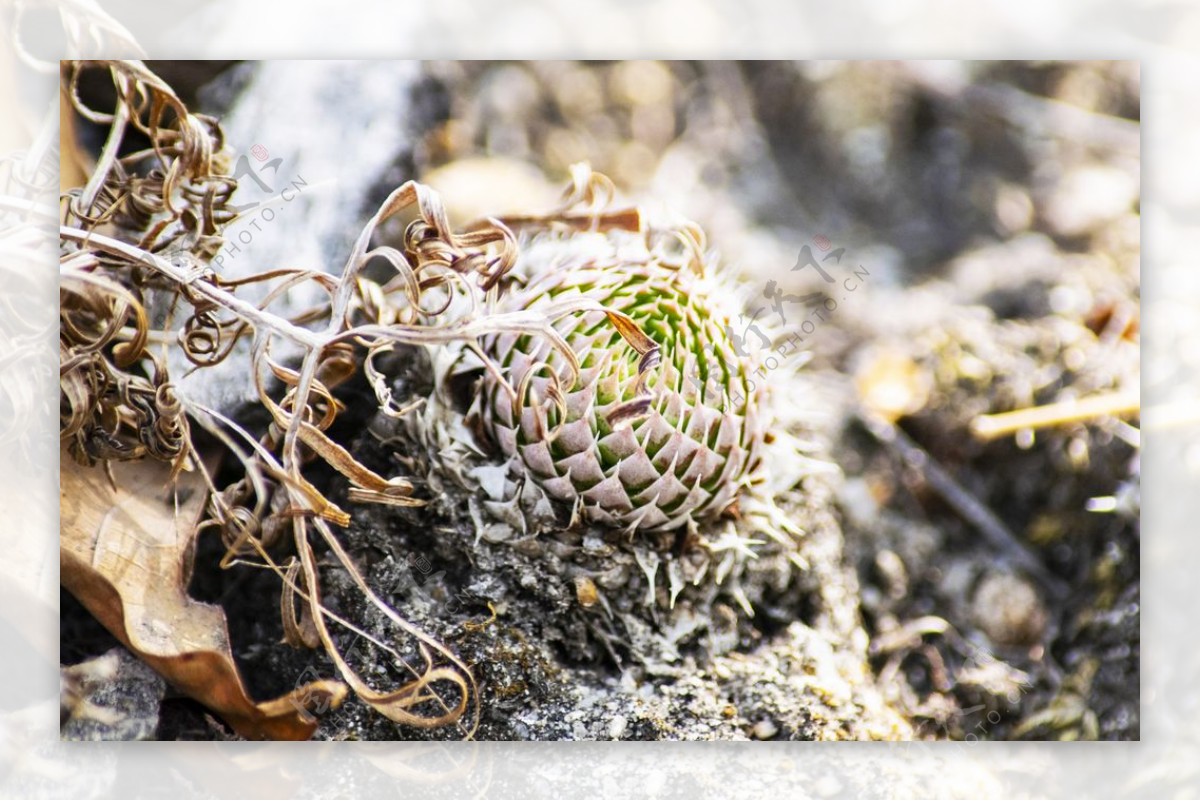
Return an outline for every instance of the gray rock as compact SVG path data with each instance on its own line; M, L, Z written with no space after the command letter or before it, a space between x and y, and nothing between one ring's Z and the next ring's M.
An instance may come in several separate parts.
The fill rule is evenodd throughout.
M159 720L159 709L166 690L166 682L148 666L134 657L125 648L115 648L105 654L77 665L61 667L61 736L62 740L111 741L144 740L153 739Z
M416 132L432 125L435 112L422 98L422 71L418 62L259 61L227 74L208 90L209 95L233 97L220 121L236 160L235 176L240 180L234 203L243 214L224 229L225 246L214 256L211 267L228 280L274 269L297 268L340 274L356 237L385 195L408 179ZM189 365L177 354L170 366L184 396L227 413L257 397L244 359L250 343L244 340L230 357L217 366L183 377ZM313 285L296 286L269 308L285 318L324 299L325 295ZM276 282L243 286L237 295L253 302L261 301ZM277 339L271 354L282 360L299 352Z

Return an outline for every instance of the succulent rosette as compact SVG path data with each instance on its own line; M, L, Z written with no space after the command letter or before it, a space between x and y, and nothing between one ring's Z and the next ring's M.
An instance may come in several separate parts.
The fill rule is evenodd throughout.
M535 334L501 333L488 337L482 344L494 367L483 379L479 403L480 418L493 439L550 497L575 506L588 521L632 530L661 531L689 525L729 510L757 467L763 434L758 411L761 390L753 379L753 355L739 351L732 336L731 293L707 274L707 261L694 229L680 229L650 245L647 235L618 232L539 235L524 248L514 281L499 301L504 310L544 310L583 298L604 308L559 317L553 328L578 359L578 371L551 338ZM669 242L683 243L682 250L665 246Z

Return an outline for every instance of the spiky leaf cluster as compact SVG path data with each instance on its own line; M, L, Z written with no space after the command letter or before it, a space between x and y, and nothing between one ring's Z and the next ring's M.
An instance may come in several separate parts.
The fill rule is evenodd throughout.
M583 248L548 238L540 250L559 250L551 260L539 260L539 246L527 248L526 283L508 291L504 304L532 310L580 296L626 316L657 344L657 365L635 350L602 311L560 318L554 327L580 360L578 377L568 388L561 377L569 373L563 355L544 338L509 332L490 337L484 345L501 372L484 378L481 401L483 422L504 453L517 458L530 477L555 499L577 505L588 520L632 530L670 530L727 511L756 465L762 437L751 357L734 346L726 304L728 294L704 274L704 258L693 240L682 260L665 258L660 248L632 251L612 234L574 234L573 238L589 240Z

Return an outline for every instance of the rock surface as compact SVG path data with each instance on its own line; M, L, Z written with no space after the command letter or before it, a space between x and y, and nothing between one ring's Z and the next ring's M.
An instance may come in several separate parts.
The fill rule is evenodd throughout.
M63 740L101 741L112 740L153 740L159 721L159 711L166 689L165 681L147 665L134 657L125 649L118 647L99 657L62 669L62 695L61 736Z

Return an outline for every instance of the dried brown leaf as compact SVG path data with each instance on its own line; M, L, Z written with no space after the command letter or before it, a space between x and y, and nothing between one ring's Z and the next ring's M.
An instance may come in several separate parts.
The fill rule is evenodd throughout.
M171 466L151 460L112 463L112 484L101 467L86 468L65 457L61 462L61 582L111 633L180 690L219 714L237 733L249 739L301 740L310 738L318 723L307 708L314 704L337 707L346 695L346 686L334 681L313 682L277 699L257 703L249 698L231 656L227 625L222 609L190 599L186 592L195 545L196 526L205 507L206 493L197 472L183 474L174 485L168 485Z

